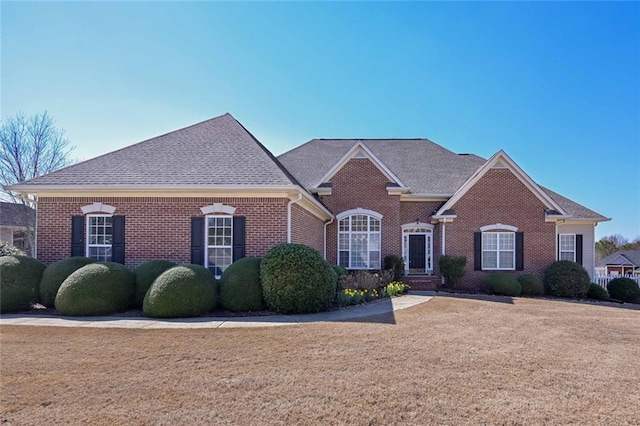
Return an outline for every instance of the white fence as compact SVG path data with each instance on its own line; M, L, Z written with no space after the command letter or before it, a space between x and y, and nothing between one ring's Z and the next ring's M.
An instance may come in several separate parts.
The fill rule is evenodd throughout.
M620 276L614 276L609 275L605 276L594 276L593 278L593 282L597 283L597 284L606 289L609 282L615 278L620 278ZM625 278L629 278L633 280L640 285L640 276L625 276Z

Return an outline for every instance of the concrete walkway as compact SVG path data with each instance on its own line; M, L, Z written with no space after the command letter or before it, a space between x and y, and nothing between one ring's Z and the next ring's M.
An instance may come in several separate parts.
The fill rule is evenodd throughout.
M436 292L420 291L414 291L402 296L381 300L371 303L346 308L335 311L312 314L296 315L281 315L238 317L204 317L173 319L155 319L144 317L123 317L111 316L89 317L65 317L34 314L5 314L0 316L0 326L9 325L42 326L76 327L113 328L164 329L197 328L228 328L290 326L316 322L334 322L355 320L367 317L385 314L417 305L428 301L434 296Z

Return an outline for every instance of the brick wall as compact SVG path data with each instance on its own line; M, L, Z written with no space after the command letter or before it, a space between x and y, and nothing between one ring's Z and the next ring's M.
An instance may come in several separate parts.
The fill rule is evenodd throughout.
M388 195L386 185L390 180L368 159L353 159L349 160L330 180L332 187L332 195L321 197L324 204L335 215L348 210L359 208L372 210L383 215L381 226L381 260L388 254L401 255L400 203L400 195ZM334 265L337 261L337 221L327 226L327 260Z
M446 223L446 254L467 257L467 272L463 282L464 287L470 289L478 288L482 279L488 272L474 271L473 235L482 226L500 223L517 227L519 232L523 232L524 248L524 271L509 272L516 276L525 273L533 273L542 277L542 273L546 267L555 260L555 223L545 223L545 206L509 169L491 169L453 206L457 217L452 223Z
M201 207L216 203L223 203L237 208L235 215L246 217L246 256L263 256L267 250L279 243L286 242L287 236L287 198L173 198L151 197L61 197L57 198L41 197L38 203L38 258L47 264L70 256L71 234L71 216L82 215L80 207L95 202L100 202L116 207L115 215L125 215L125 259L127 266L134 266L148 260L157 259L164 259L187 264L190 260L190 217L195 216L202 216Z
M303 208L296 204L292 204L292 210L291 233L291 239L292 243L298 243L307 245L312 247L318 251L322 256L324 249L324 222Z

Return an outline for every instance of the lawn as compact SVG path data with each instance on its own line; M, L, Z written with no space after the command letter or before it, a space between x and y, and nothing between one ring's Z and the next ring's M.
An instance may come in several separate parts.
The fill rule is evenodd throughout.
M114 424L338 424L369 425L396 424L638 424L640 405L640 311L618 306L604 306L523 298L482 300L474 298L437 297L428 303L363 322L322 323L283 327L246 329L142 330L3 326L1 332L1 369L2 385L0 420L13 424L69 423Z

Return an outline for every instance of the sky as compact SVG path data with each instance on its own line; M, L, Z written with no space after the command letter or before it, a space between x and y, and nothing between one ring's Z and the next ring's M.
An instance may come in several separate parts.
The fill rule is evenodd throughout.
M474 153L487 159L502 148L536 181L614 220L597 225L596 238L619 233L630 240L640 235L640 2L15 2L0 2L0 116L3 120L21 111L27 114L48 111L74 147L73 158L83 160L229 112L277 156L313 138L427 138L457 153Z

